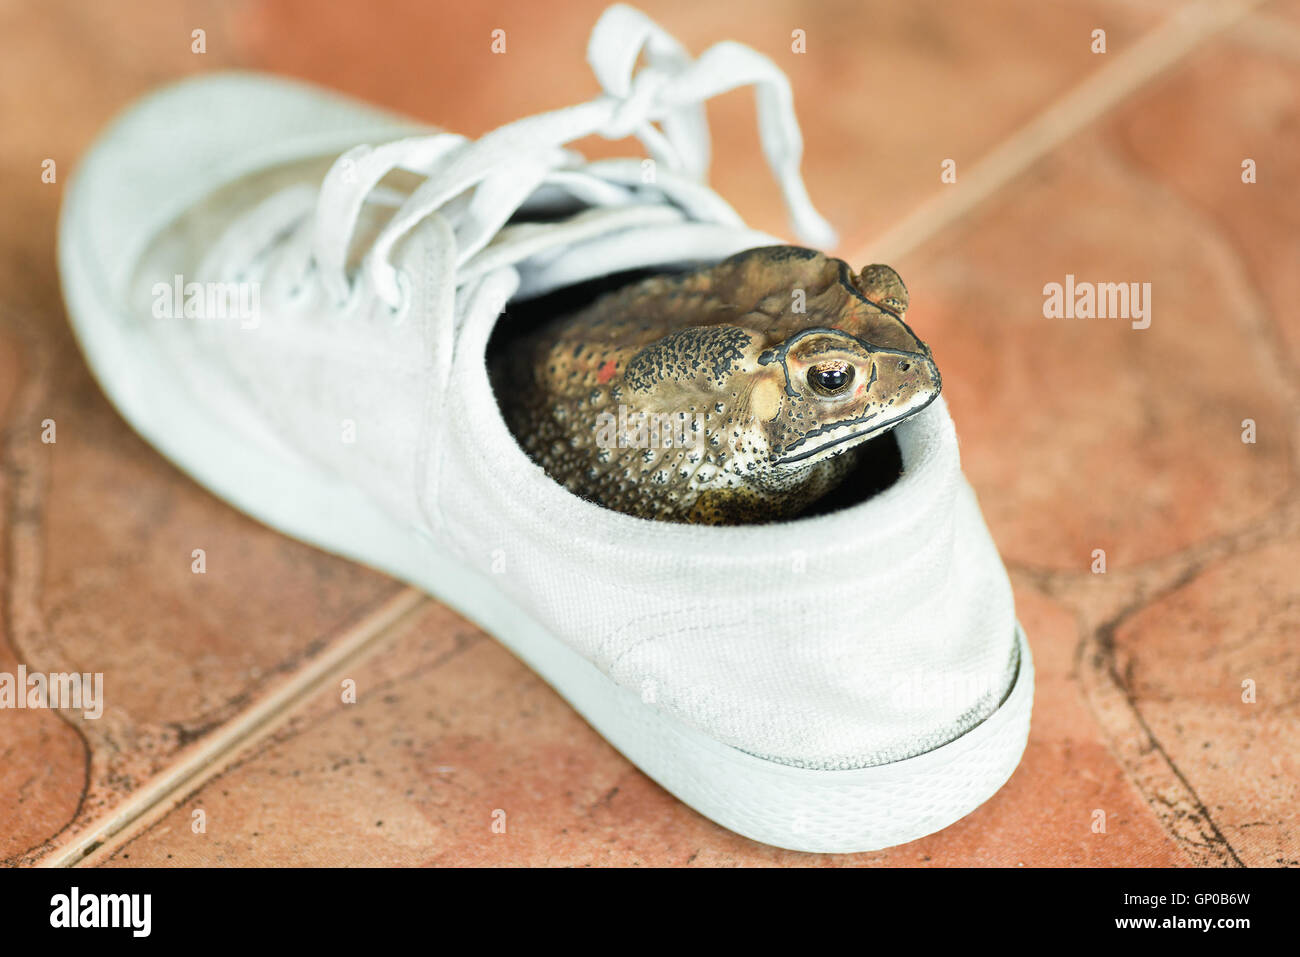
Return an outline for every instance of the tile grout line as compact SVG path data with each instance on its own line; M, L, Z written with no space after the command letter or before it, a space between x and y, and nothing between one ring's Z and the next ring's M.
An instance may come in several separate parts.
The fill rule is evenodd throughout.
M38 867L69 867L79 865L94 851L98 860L110 841L115 850L134 829L133 825L148 819L153 812L171 810L171 800L223 769L250 744L275 731L289 715L324 686L325 681L345 667L361 663L382 640L411 619L431 601L417 589L406 586L338 638L318 656L284 680L252 706L204 738L132 796L36 863Z
M1027 170L1033 164L1157 76L1173 66L1204 41L1243 20L1266 0L1204 0L1196 5L1179 9L1170 19L1147 34L1007 138L957 178L961 186L942 188L896 225L849 257L850 262L895 261L956 222Z
M1177 12L1168 23L1146 34L1139 42L1000 143L961 178L965 189L935 195L851 260L897 259L957 221L1065 140L1172 65L1205 40L1243 19L1265 0L1208 0ZM171 810L171 798L217 773L249 745L272 732L337 670L368 657L385 635L431 601L420 591L406 587L255 705L220 728L111 813L94 822L72 840L37 863L43 867L77 866L85 861L92 846L96 862L106 856L110 839L127 837L133 826Z

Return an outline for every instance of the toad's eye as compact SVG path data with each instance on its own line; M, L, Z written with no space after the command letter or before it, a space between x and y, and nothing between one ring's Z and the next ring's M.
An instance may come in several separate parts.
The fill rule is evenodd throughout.
M853 380L854 370L850 364L840 360L835 360L817 364L811 368L807 376L809 384L815 392L824 396L834 396L842 394L847 390Z

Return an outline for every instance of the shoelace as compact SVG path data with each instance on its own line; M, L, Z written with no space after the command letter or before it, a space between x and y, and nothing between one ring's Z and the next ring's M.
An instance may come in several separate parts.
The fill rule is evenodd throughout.
M361 261L365 286L396 312L406 299L404 275L391 263L393 249L417 224L434 217L445 222L448 241L437 271L453 276L484 250L510 218L544 183L558 184L609 205L645 201L643 192L599 176L600 163L588 164L562 145L594 133L613 140L636 135L652 159L679 182L678 192L704 180L712 152L703 101L740 86L754 85L762 150L782 193L797 236L811 245L830 246L836 233L812 205L799 171L803 147L788 80L772 61L748 47L729 41L715 44L693 61L679 42L639 11L621 4L607 9L593 28L586 55L604 93L590 102L521 119L472 141L450 132L411 137L377 146L361 145L342 155L329 170L319 191L303 186L289 188L268 198L231 228L213 248L216 263L248 262L274 248L277 272L303 277L314 267L324 287L338 304L348 302L356 290L347 273L348 254L366 204L397 207ZM738 219L724 203L698 196L690 217L740 225ZM380 187L381 180L398 169L426 177L413 192L405 196ZM645 67L634 70L643 54Z

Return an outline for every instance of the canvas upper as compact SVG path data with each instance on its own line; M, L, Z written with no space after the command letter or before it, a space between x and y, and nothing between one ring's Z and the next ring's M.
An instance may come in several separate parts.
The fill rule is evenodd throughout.
M785 765L824 769L862 768L902 760L954 740L992 714L1015 682L1019 661L1011 587L960 465L953 423L942 398L896 430L905 472L892 487L847 509L774 525L711 527L658 523L616 513L569 494L528 458L505 426L486 374L487 339L509 303L631 268L679 269L782 240L749 229L727 203L701 182L709 151L700 102L731 85L757 83L764 151L804 241L825 244L832 236L808 200L798 173L800 142L784 77L763 57L737 44L720 44L695 60L635 10L615 6L598 24L588 56L603 91L589 103L522 121L472 142L290 81L252 74L216 74L178 84L132 108L104 140L112 165L88 159L76 188L91 199L92 255L124 317L157 342L196 398L249 441L350 482L416 536L482 573L547 629L641 701L729 746ZM256 317L156 316L161 287L181 283L245 283L259 291ZM648 181L644 156L588 163L564 144L589 133L639 137L655 161Z

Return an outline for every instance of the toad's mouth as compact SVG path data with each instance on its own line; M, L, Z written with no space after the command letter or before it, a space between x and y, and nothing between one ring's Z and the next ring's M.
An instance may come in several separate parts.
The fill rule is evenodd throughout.
M775 465L787 465L804 461L839 446L869 439L884 433L904 420L913 416L925 409L938 397L939 392L935 391L927 397L923 403L888 419L880 420L880 410L873 411L855 419L832 423L810 432L783 449L773 454L770 461ZM809 444L811 440L847 426L860 426L847 433L826 440Z

